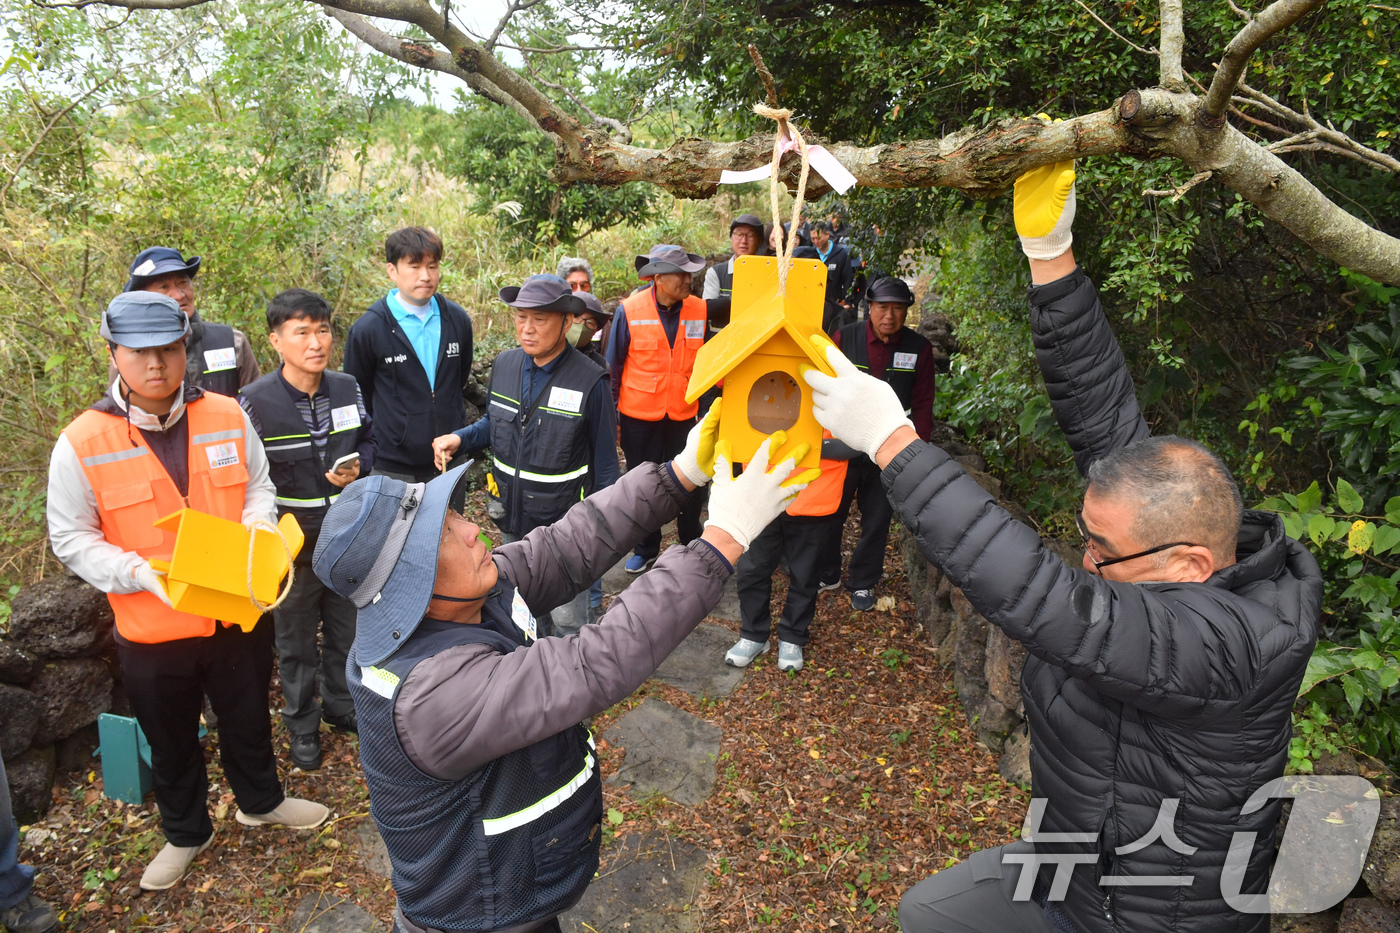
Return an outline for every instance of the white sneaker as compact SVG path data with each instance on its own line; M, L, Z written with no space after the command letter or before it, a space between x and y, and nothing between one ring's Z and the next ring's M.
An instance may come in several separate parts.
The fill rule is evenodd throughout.
M803 667L804 660L802 646L780 640L779 645L777 667L778 671L800 671Z
M173 887L187 872L196 857L208 849L212 843L213 834L203 845L188 847L180 847L168 842L146 868L139 882L139 889L149 891L165 890Z
M297 798L287 797L276 809L263 814L247 814L240 809L236 813L236 821L245 826L280 826L292 829L310 829L321 825L329 816L329 809L323 805L307 800Z
M760 642L744 638L742 638L725 654L725 663L730 666L741 668L747 667L755 658L769 650L768 642Z

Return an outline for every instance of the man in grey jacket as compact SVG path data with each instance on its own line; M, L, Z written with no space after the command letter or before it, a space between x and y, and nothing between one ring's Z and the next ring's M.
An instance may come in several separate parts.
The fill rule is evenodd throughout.
M905 933L1176 931L1263 933L1270 920L1238 896L1265 889L1281 801L1245 806L1255 792L1284 773L1291 734L1291 710L1315 640L1323 584L1317 564L1302 544L1287 537L1277 514L1241 510L1239 493L1225 466L1203 446L1181 437L1150 437L1127 366L1088 278L1077 268L1069 245L1074 206L1072 162L1029 172L1016 183L1016 225L1032 268L1031 318L1037 354L1055 412L1088 483L1079 522L1086 543L1082 570L1066 566L937 447L919 440L889 385L860 372L834 349L827 351L837 376L808 373L818 420L838 438L875 459L892 505L925 554L986 618L1029 650L1020 685L1030 731L1033 803L1024 840L983 852L912 887L902 898L898 917Z
M805 450L768 472L766 445L735 479L725 451L715 452L718 406L691 432L682 454L667 464L639 464L614 485L579 502L561 519L493 552L479 537L479 528L452 507L464 494L465 465L423 485L377 476L352 484L327 514L313 560L318 577L359 607L358 627L347 670L358 718L362 762L371 797L371 810L390 855L397 901L396 931L558 931L557 915L577 902L597 870L602 799L591 734L579 722L610 707L635 690L718 602L724 582L747 546L805 485L811 471L784 483ZM691 492L714 475L709 522L700 539L669 550L615 602L599 623L571 636L537 638L536 615L579 594L641 539L675 516Z

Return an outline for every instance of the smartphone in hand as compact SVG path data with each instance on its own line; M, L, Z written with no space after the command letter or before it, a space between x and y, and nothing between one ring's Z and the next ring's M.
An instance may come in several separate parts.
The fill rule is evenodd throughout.
M343 473L348 474L353 472L359 467L360 455L357 451L342 457L335 461L331 468L331 472Z

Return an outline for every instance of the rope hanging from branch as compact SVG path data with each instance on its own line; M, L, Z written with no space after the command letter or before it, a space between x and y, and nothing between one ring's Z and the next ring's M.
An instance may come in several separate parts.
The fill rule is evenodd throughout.
M778 257L778 296L784 296L787 276L791 266L810 168L809 147L801 133L790 126L791 111L755 104L754 112L760 116L775 120L777 124L770 174L770 198L774 227L782 238L783 245ZM788 236L781 235L780 182L780 162L784 153L795 148L799 151L801 159L800 175Z

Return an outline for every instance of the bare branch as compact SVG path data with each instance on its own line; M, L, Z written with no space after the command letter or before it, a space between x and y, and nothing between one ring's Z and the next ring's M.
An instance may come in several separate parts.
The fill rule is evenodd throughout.
M747 49L766 91L769 107L780 110L780 104L775 81L773 75L766 65L759 50L752 44L748 44Z
M1136 44L1119 33L1114 29L1096 13L1081 0L1073 0L1082 8L1094 19L1107 30L1122 41L1137 51L1145 54L1154 55L1159 55L1158 50L1145 48Z
M1231 10L1242 18L1247 24L1253 19L1252 14L1238 6L1233 0L1226 0Z
M595 112L575 94L573 90L565 84L552 82L544 78L527 58L526 64L536 82L547 88L563 93L594 122L611 128L615 137L623 143L630 143L633 137L629 127L621 121L614 118L601 116Z
M1186 182L1175 188L1166 190L1146 189L1142 192L1144 196L1170 197L1172 203L1177 202L1194 187L1213 177L1213 171L1207 170L1196 174Z
M1215 121L1222 121L1230 99L1240 81L1249 58L1260 45L1322 4L1326 0L1276 0L1241 28L1228 44L1218 70L1211 84L1204 103L1203 112L1206 117Z
M114 6L133 10L137 9L170 11L185 9L213 2L213 0L114 0L63 0L32 0L36 6L53 9L65 8L80 9L95 5Z
M361 15L326 6L322 12L336 20L351 33L371 48L389 57L409 65L450 75L461 80L479 94L518 113L538 129L539 124L528 110L483 77L461 69L445 51L412 39L393 36L377 28Z
M1159 42L1160 64L1160 85L1170 90L1181 91L1186 89L1182 66L1182 59L1185 42L1183 20L1182 0L1160 0L1161 29Z
M539 4L543 0L513 0L510 4L493 31L483 44L487 50L494 50L496 44L509 22L516 12L527 10Z
M1394 173L1400 173L1400 159L1361 144L1329 124L1325 126L1309 113L1293 110L1267 94L1242 83L1239 88L1242 94L1279 116L1296 123L1314 133L1317 138L1335 148L1329 150L1366 163L1375 168Z

